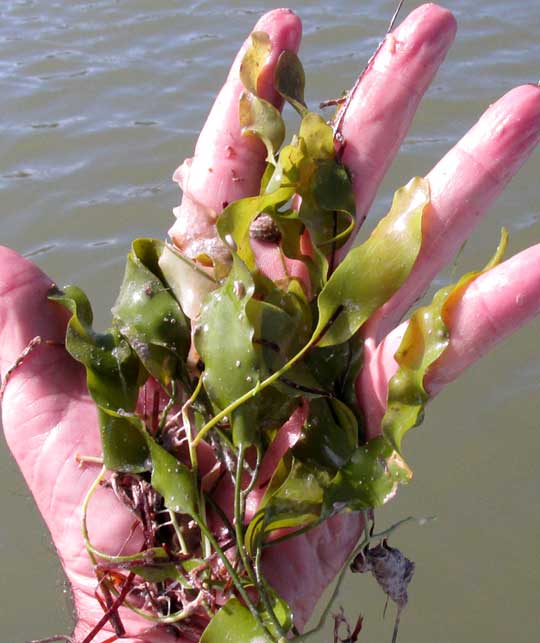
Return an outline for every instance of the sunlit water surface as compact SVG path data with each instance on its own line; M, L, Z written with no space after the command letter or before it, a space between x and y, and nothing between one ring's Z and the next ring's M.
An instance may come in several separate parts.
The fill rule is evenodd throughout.
M0 6L1 196L0 241L34 260L60 283L75 282L87 291L95 305L98 326L105 327L132 237L164 235L179 195L170 174L192 148L207 111L239 43L261 12L279 5L272 2L167 2L163 0L35 1L3 0ZM431 403L425 424L408 438L405 451L415 472L415 481L378 515L381 527L409 514L439 516L426 527L407 526L393 539L418 565L410 590L410 604L403 616L400 640L421 643L465 641L537 641L539 617L540 472L537 465L540 448L540 344L536 322L505 343ZM461 25L457 42L427 95L399 157L380 190L370 221L383 215L394 189L413 175L424 174L493 100L515 85L540 78L540 4L513 0L460 1L449 2ZM1 641L16 643L70 630L73 622L66 587L50 539L4 443L0 452L0 605ZM383 33L394 6L394 1L325 1L294 4L304 22L302 57L307 71L310 103L341 94L361 69ZM512 253L540 240L539 158L538 152L478 229L459 258L459 273L481 265L494 249L502 224L510 228ZM360 641L390 642L394 609L383 619L384 596L369 577L349 577L341 601L352 621L360 611L366 618ZM317 641L331 641L329 629Z

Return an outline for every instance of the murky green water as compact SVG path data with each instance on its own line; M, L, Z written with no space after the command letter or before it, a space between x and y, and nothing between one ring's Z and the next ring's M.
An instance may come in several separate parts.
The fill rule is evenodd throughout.
M168 177L187 154L239 42L262 11L280 5L273 2L166 2L162 0L73 1L3 0L0 6L0 195L0 242L32 258L60 283L77 282L97 303L97 322L105 325L131 238L140 235L161 236L169 225L178 192ZM394 540L418 565L410 591L410 605L402 618L401 642L426 643L464 641L537 641L539 617L540 472L537 465L540 446L540 324L534 323L499 348L431 404L425 425L407 440L407 456L416 473L413 483L379 516L380 526L407 515L437 515L439 520L424 527L406 526ZM373 219L384 212L393 189L415 174L424 174L491 102L514 85L540 78L540 4L515 0L449 1L461 24L457 42L423 103L398 160L385 181L373 211ZM14 643L71 629L71 616L54 550L15 466L2 443L0 451L0 606L1 640ZM308 1L293 4L305 22L302 56L307 70L311 103L340 94L364 65L393 11L394 1L329 0L324 4ZM537 152L466 246L460 260L460 272L482 264L495 247L502 223L510 228L512 253L540 240L540 156ZM367 617L360 641L390 641L393 611L382 621L384 598L369 578L351 577L341 596L351 618L360 611ZM321 643L331 641L329 631L318 639Z

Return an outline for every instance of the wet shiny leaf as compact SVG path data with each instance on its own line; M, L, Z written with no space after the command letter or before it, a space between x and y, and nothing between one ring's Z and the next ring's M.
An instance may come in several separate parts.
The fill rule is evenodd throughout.
M179 378L185 370L185 363L190 345L190 325L180 306L168 287L162 281L163 277L158 261L164 249L164 242L148 239L138 239L133 242L131 251L128 256L124 278L119 295L113 309L113 322L137 354L148 372L165 386L169 385L173 379Z
M282 368L307 342L311 333L311 311L303 296L297 296L293 290L286 293L275 287L270 293L266 293L266 299L253 299L249 305L247 311L255 330L255 340L261 355L261 371L263 379ZM308 397L318 397L325 392L304 363L300 362L287 369L285 374L273 384L272 388L289 398ZM270 411L272 417L283 417L279 408ZM262 416L268 407L265 403L260 410L261 421L266 422ZM262 393L263 398L267 393L266 388Z
M105 333L97 333L92 329L93 313L88 299L82 290L75 286L66 286L63 292L52 293L48 298L61 304L71 312L72 316L68 324L66 335L66 348L71 355L86 367L88 388L97 405L105 408L130 410L134 408L138 393L137 383L139 372L139 361L127 343L115 330Z
M111 410L98 407L98 415L104 464L109 470L114 471L137 473L149 470L149 463L148 459L149 453L146 442L139 429L130 419Z
M292 451L296 459L305 464L321 467L333 472L342 467L349 461L351 454L357 446L358 430L356 419L348 407L337 399L319 398L311 400L309 416L304 425L301 436Z
M204 268L181 253L173 245L165 244L158 261L159 268L163 274L166 283L176 298L185 314L192 320L196 319L199 315L202 302L209 292L217 288L219 284L214 279Z
M67 286L63 292L59 291L50 294L49 298L61 304L71 312L72 316L68 323L66 334L66 348L71 355L85 366L88 389L98 408L98 418L100 426L104 463L111 470L130 472L139 472L147 469L146 461L148 453L145 443L137 429L119 413L133 411L137 401L139 387L142 382L139 359L119 333L114 329L108 333L97 333L92 329L93 313L88 299L82 290L74 286Z
M144 435L149 449L152 462L152 470L151 483L154 488L164 499L165 506L175 512L196 516L198 503L198 488L192 472L189 468L161 446L145 431Z
M333 346L321 348L316 347L309 352L305 360L310 370L323 388L344 402L354 413L358 421L363 425L362 415L357 402L355 384L363 362L363 347L359 338L353 337L347 342Z
M412 472L403 460L382 436L369 441L366 445L359 447L353 452L349 462L338 472L325 491L325 503L326 509L329 513L346 508L355 511L382 506L395 495L398 485L408 482L412 476Z
M438 291L429 305L419 308L411 317L405 334L394 358L400 367L389 383L387 410L382 421L382 432L397 451L401 453L401 442L406 432L421 423L423 419L424 407L429 397L423 385L424 378L429 368L443 353L448 345L450 338L446 322L450 311L462 298L467 286L478 276L501 261L506 247L508 234L503 228L499 245L493 257L483 270L468 273L455 284L446 286Z
M318 297L319 320L315 335L320 337L317 345L322 347L342 343L351 338L368 318L399 289L411 271L421 246L421 225L422 215L429 202L429 187L426 179L414 178L396 193L390 212L379 224L366 242L350 251L344 261L337 267Z
M216 410L221 410L255 386L260 380L259 367L259 357L253 346L254 329L245 310L254 292L254 286L252 278L244 263L235 255L231 272L221 287L210 294L202 309L199 323L194 336L196 348L204 363L205 367L203 378L205 389ZM234 443L253 444L257 438L257 428L255 420L257 413L257 398L252 399L234 412L232 418Z

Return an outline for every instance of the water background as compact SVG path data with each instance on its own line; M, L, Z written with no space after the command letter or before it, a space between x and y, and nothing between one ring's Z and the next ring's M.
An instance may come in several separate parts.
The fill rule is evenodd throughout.
M60 284L73 281L86 290L95 306L97 327L105 327L131 239L137 236L163 236L179 195L169 176L190 150L238 45L261 13L280 3L240 0L232 2L143 0L75 1L2 0L0 7L0 242L33 259ZM425 424L407 439L406 453L416 475L413 483L379 514L379 527L408 515L437 515L439 520L424 527L405 526L392 541L418 563L410 589L410 604L403 616L400 642L428 643L533 641L538 639L540 580L540 473L537 462L540 449L540 325L536 322L521 330L431 403ZM399 157L382 186L369 220L373 222L385 212L394 189L414 175L424 174L494 100L515 85L540 79L540 3L514 0L448 1L460 24L457 41L421 107ZM71 630L72 617L62 574L48 535L3 440L0 447L0 641L15 643ZM309 103L340 95L362 68L385 30L395 2L388 0L294 2L305 24L301 56L307 70ZM537 152L476 232L459 259L459 273L482 265L496 246L501 224L510 228L510 254L540 240L540 156ZM383 619L384 596L369 577L350 577L341 600L352 621L359 612L365 614L365 627L359 640L374 643L390 642L394 609ZM332 641L329 629L315 643ZM437 283L449 278L449 269Z

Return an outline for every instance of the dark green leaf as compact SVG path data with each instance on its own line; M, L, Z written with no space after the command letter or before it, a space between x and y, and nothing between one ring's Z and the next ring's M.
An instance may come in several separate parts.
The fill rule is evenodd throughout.
M353 215L355 211L355 202L351 179L343 165L337 164L333 158L329 160L322 160L318 162L317 171L313 184L313 189L314 197L322 208L332 211L336 210L345 212Z
M332 248L339 248L347 241L355 227L355 199L350 178L344 167L338 164L333 160L318 161L316 172L312 179L313 199L308 199L301 209L300 216L312 233L312 238L319 248L327 252Z
M307 343L311 333L311 312L303 296L297 296L293 290L286 293L275 287L264 299L252 300L246 310L255 330L255 341L259 348L265 378L280 369ZM308 397L324 395L317 381L304 363L297 363L272 385L272 389L285 395L285 398L296 398L302 395ZM268 409L268 404L261 404L260 419L265 424L269 424L263 413L270 411L270 417L283 418L282 408ZM271 391L265 389L261 395L266 398Z
M311 325L308 317L309 309L299 307L290 314L284 308L292 298L282 291L279 291L281 299L274 304L271 300L251 300L247 310L248 315L254 327L256 342L261 347L268 374L279 369L294 355L298 352L310 337Z
M69 353L86 367L87 383L89 391L98 407L98 416L100 427L104 463L110 470L136 472L147 470L148 451L145 442L140 433L121 413L133 411L135 407L141 382L139 360L126 341L114 330L109 333L100 334L93 331L91 326L93 319L91 307L85 294L76 286L67 286L63 292L52 293L49 298L65 306L72 314L66 333L66 347Z
M309 351L305 359L306 364L321 387L328 392L331 396L336 397L347 405L354 414L359 425L359 438L363 435L364 420L357 402L356 389L356 381L363 362L363 343L354 335L349 341L342 344L322 348L316 347Z
M360 444L365 441L365 422L363 414L359 404L356 389L356 383L363 364L363 344L355 336L349 340L350 353L346 362L347 366L339 382L339 397L349 408L354 414L356 418L358 426L358 436Z
M259 382L259 357L253 346L254 329L245 310L254 292L254 285L249 271L240 259L235 255L232 269L224 284L218 289L211 293L202 309L199 323L194 338L197 350L205 365L203 380L206 392L217 410L221 410L250 390ZM243 442L247 445L253 444L257 437L257 428L255 420L257 413L257 398L252 399L234 412L232 417L233 435L236 444Z
M146 440L149 448L152 461L152 470L151 483L154 488L164 499L165 506L175 512L196 516L198 504L198 488L194 478L193 472L173 455L160 446L149 434L145 432Z
M98 415L104 463L108 470L135 473L149 470L149 452L146 442L139 429L129 418L98 406Z
M336 399L319 398L311 400L309 417L303 427L301 436L293 449L293 453L296 459L305 464L321 467L333 472L342 467L347 463L357 445L358 431L356 419L346 405Z
M325 506L328 513L345 508L355 511L381 506L387 502L395 493L399 484L408 482L412 476L410 469L382 436L369 441L366 445L359 447L353 452L350 460L336 475L325 491Z
M88 388L97 405L106 408L131 410L135 407L138 391L139 361L127 343L114 330L103 334L94 332L91 326L93 319L92 311L88 299L82 290L75 286L67 286L64 291L51 294L49 298L63 305L72 313L66 332L66 348L71 355L86 367Z
M292 394L289 389L285 392L279 387L273 386L269 386L258 393L258 418L257 420L260 431L266 435L273 437L274 433L288 420L293 412L300 402L300 396Z
M185 363L191 342L189 323L180 306L168 288L161 280L162 275L158 261L164 250L164 242L148 239L139 239L133 242L131 251L128 256L124 278L117 300L112 310L114 324L128 340L149 373L166 387L185 371Z
M347 342L322 348L314 347L305 358L306 363L317 380L323 388L341 399L347 399L347 403L351 402L350 388L351 384L351 371L353 379L358 373L361 365L362 343L357 337L353 337Z
M297 55L292 51L286 50L281 53L276 66L274 74L274 85L276 89L298 112L302 116L306 115L307 109L304 98L305 80L305 75L303 67Z

